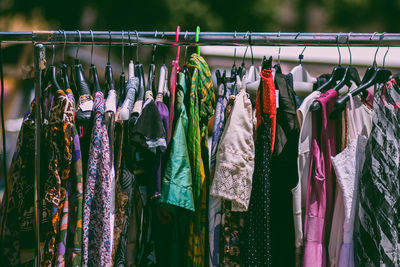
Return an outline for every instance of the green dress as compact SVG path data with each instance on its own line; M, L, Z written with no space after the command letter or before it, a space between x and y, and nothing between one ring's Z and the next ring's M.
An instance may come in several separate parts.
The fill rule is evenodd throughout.
M169 153L165 171L162 183L162 190L160 202L163 203L180 207L194 212L194 203L192 187L192 176L188 151L186 134L188 130L188 119L185 105L184 104L184 97L187 91L184 73L180 72L178 75L178 84L176 90L175 116L176 120L175 127L171 140Z

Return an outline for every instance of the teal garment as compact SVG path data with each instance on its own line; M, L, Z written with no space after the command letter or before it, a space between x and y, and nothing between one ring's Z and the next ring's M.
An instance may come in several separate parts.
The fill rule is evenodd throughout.
M170 145L170 149L162 184L161 202L194 211L194 203L192 185L192 178L189 155L187 145L187 139L186 135L188 128L188 118L184 102L184 97L187 90L185 74L180 72L178 75L178 84L176 90L175 114L176 122Z

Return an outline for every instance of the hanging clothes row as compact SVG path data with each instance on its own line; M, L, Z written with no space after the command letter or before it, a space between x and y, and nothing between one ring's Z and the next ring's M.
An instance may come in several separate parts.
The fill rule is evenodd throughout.
M41 145L40 224L42 257L41 266L355 266L400 265L398 254L398 190L397 173L399 145L397 141L398 76L374 62L361 79L355 67L338 65L331 73L312 78L301 62L285 75L279 61L273 66L272 57L263 59L260 66L233 65L229 74L217 69L215 88L210 69L204 58L197 53L191 55L187 63L180 65L179 48L170 69L164 64L159 69L156 86L155 45L147 80L138 54L129 62L127 79L122 71L118 88L114 84L110 53L107 60L104 86L100 85L96 67L91 63L89 77L87 81L77 50L75 61L69 70L64 61L56 68L53 58L43 78L42 103L33 101L23 121L16 149L7 179L7 197L3 211L2 266L31 266L34 259L34 165L32 159L35 155L34 142L35 115L40 104L43 115ZM312 92L302 100L296 94L297 88L311 88Z

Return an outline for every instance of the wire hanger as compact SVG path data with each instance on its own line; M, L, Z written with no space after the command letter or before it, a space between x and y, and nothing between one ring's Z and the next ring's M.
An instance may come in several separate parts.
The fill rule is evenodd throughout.
M311 75L303 64L304 55L307 48L307 44L305 44L298 57L299 61L297 65L291 69L290 73L292 74L293 80L293 89L299 94L307 94L311 92L312 92L315 82L316 84L317 79ZM295 39L299 38L301 33L299 31L295 37Z
M151 62L149 66L148 78L147 82L149 83L147 85L146 94L151 94L147 92L151 91L153 96L156 95L157 91L156 93L154 84L155 74L155 62L156 50L157 46L154 44L153 43Z
M184 55L184 66L186 65L187 51L188 45L185 44ZM184 36L184 41L186 42L188 32L187 30Z
M63 82L64 90L70 89L70 85L68 73L68 68L66 64L65 63L65 58L66 40L66 32L60 30L60 34L62 32L64 36L64 41L62 53L62 60L60 64L61 77L62 77Z
M92 43L91 48L91 63L89 72L90 78L91 88L91 92L92 94L97 92L102 90L101 89L99 79L96 66L93 63L94 42L94 40L93 31L91 30L90 29Z
M164 53L163 59L164 61L160 69L159 76L158 88L157 92L156 101L161 101L163 100L163 96L165 91L168 80L168 69L165 64L165 55ZM156 30L155 37L156 38L157 36L157 32ZM161 36L164 36L164 32L163 35Z
M83 69L82 64L80 64L78 56L79 52L79 49L82 41L81 37L81 33L78 29L77 31L79 36L79 41L75 56L75 63L73 68L74 70L74 76L73 74L76 91L80 96L86 95L90 95L90 92L89 87L84 76L84 72Z
M248 47L247 45L242 59L242 62L238 69L238 74L240 77L241 78L242 78L244 74L245 75L246 72L245 67L245 59L248 48ZM247 36L249 32L250 31L248 31L245 36L246 39L247 37Z
M352 98L353 97L361 93L366 91L369 87L385 82L391 77L392 73L388 70L384 68L384 64L387 53L389 49L388 48L386 52L383 61L383 65L381 68L377 68L376 57L381 45L381 42L384 37L384 33L382 33L380 37L378 46L375 53L374 58L373 64L372 68L373 72L368 79L364 79L358 87L350 92ZM350 97L348 93L340 98L335 102L335 108L332 116L335 116L338 112L342 111L345 107L346 102L348 101ZM365 77L368 74L366 73Z
M318 91L325 92L336 85L336 82L342 79L345 73L345 68L341 66L341 52L339 46L339 38L341 34L340 32L336 37L337 48L338 52L338 66L335 67L330 76L328 80L328 81L318 88L317 89ZM311 106L312 111L314 107L318 109L315 103ZM315 102L318 103L319 105L319 102Z
M121 105L124 99L125 99L126 93L126 79L124 71L125 69L124 61L125 57L124 48L125 48L124 37L124 32L122 29L121 35L122 39L121 52L121 65L122 71L120 75L119 88L119 95L120 103Z
M112 67L110 63L110 59L111 49L112 38L111 31L109 31L109 39L108 52L107 63L105 69L105 75L106 91L106 95L108 95L110 90L114 90L114 86L113 75Z
M78 55L81 43L81 32L78 30L76 30L78 33L79 38L79 42L76 50L75 59L75 65L79 64L79 62Z
M138 79L139 79L139 83L137 95L137 100L144 100L145 94L145 86L144 71L143 66L139 61L139 44L140 46L139 39L139 35L136 29L135 32L137 41L136 39L137 51L136 49L137 56L136 54L137 60L135 66L135 74Z
M247 78L246 83L248 83L256 81L259 76L257 75L257 71L255 66L254 65L254 57L252 45L251 39L252 35L252 32L249 32L249 44L251 55L251 64L249 68L248 74L246 76Z
M339 83L332 88L337 91L339 94L339 90L345 86L346 84L349 88L351 86L351 82L354 82L358 87L360 84L360 78L358 72L356 68L352 66L352 59L351 50L349 44L350 37L351 33L349 33L347 40L347 45L349 52L349 64L350 65L345 68L345 72L342 78Z
M280 64L281 47L281 46L278 47L277 63L278 64L275 64L274 68L277 74L278 73L282 73L282 70ZM280 36L280 32L279 30L277 37L279 38Z
M48 69L47 72L47 78L46 80L53 86L51 87L53 92L57 90L60 90L61 88L58 83L57 78L57 72L56 68L54 64L55 56L55 46L53 42L52 43L52 52L53 50L51 64Z

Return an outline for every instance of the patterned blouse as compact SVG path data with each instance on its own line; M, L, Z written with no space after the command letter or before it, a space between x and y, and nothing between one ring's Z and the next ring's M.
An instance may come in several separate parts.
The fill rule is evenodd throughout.
M42 266L53 266L57 249L56 238L60 230L61 215L65 204L68 206L67 193L67 188L72 160L73 136L73 130L74 126L73 122L74 116L73 104L62 89L56 91L53 104L51 108L48 121L49 125L47 134L49 147L48 151L49 157L48 176L45 185L45 198L47 205L48 213L51 214L51 222L52 226L46 234L46 239L45 243L44 256Z
M89 159L85 191L83 221L83 266L109 266L111 262L112 243L111 234L111 186L110 173L111 169L109 140L106 126L104 123L104 107L105 103L103 93L99 91L95 94L94 111L94 123L90 145L89 154Z
M7 178L7 184L8 198L4 200L5 203L3 207L4 229L2 229L5 237L1 241L3 250L1 253L0 262L2 266L19 266L23 264L21 250L23 249L33 255L33 245L35 240L34 235L33 222L34 224L33 213L34 207L33 203L34 193L33 187L35 170L32 155L35 154L34 149L35 117L36 103L32 100L31 109L26 114L20 130L16 148Z
M58 238L58 247L56 259L56 266L81 266L82 260L82 229L83 207L83 186L82 165L82 161L79 136L76 128L74 125L73 132L73 152L72 156L73 162L70 173L64 206L61 214L60 231ZM71 90L67 88L66 92L68 97L71 102L75 102L74 97Z

